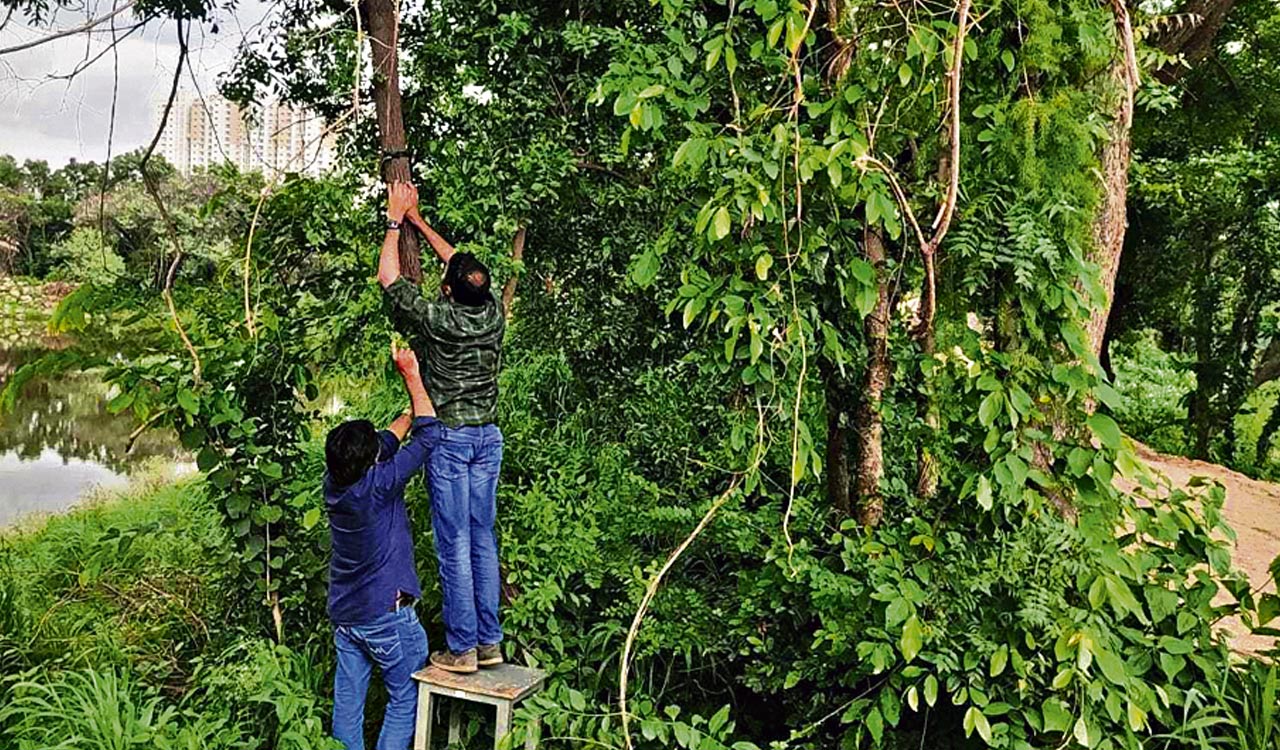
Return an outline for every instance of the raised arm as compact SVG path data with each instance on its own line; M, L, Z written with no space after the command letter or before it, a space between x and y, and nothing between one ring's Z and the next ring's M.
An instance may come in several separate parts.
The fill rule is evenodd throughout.
M384 288L388 287L401 277L399 257L399 242L402 223L411 206L416 214L417 192L411 183L396 182L388 186L387 228L380 254L378 274L379 282Z
M440 235L420 216L416 200L405 216L427 240L441 261L447 265L455 252L454 247Z
M430 451L430 438L435 410L423 383L416 354L410 349L401 350L392 344L392 357L403 379L410 398L412 411L397 418L387 429L396 439L397 446L389 446L394 452L389 459L385 459L374 466L374 483L384 490L402 490L411 478L423 468ZM399 495L393 492L382 496L390 499ZM406 442L405 438L412 428L414 433Z

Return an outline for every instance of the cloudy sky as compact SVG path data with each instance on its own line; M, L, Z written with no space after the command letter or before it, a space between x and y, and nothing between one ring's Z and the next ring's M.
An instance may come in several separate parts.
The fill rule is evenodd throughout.
M174 23L153 23L119 42L114 52L109 51L112 32L110 21L99 26L93 34L79 34L16 53L0 55L0 151L22 159L42 159L57 167L71 160L101 160L106 156L114 88L115 123L112 152L116 154L147 145L153 133L153 109L167 94L177 56L176 29ZM242 1L234 14L223 13L217 18L220 34L210 34L207 26L192 31L191 65L201 90L210 92L217 73L227 69L241 35L264 17L267 6L258 0ZM51 28L35 29L16 16L0 31L0 49L46 36L53 30L73 28L109 12L116 0L89 0L84 12L60 14ZM128 10L115 18L117 36L122 36L135 22ZM193 88L192 74L185 71L182 85Z

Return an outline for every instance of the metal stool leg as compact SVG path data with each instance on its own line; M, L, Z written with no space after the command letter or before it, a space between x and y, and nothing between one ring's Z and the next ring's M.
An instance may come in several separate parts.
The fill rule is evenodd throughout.
M496 709L495 738L495 750L499 749L502 741L510 731L512 709L512 704L508 700L497 704Z
M432 699L430 689L424 684L419 684L419 698L417 707L414 750L431 750L431 719Z

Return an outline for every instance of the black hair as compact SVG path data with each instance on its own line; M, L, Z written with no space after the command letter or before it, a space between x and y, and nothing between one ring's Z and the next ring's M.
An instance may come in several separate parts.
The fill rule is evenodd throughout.
M493 300L490 291L490 274L488 268L472 254L467 252L456 252L450 259L447 265L443 283L449 286L451 298L458 303L470 306L481 306Z
M329 432L326 440L325 451L326 468L331 479L336 486L345 487L357 482L377 460L379 452L379 438L374 426L369 420L355 420L342 423Z

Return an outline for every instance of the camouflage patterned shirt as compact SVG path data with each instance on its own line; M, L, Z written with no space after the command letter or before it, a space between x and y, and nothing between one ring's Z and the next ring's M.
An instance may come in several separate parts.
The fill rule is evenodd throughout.
M405 337L423 364L423 379L440 420L449 427L489 424L495 421L501 348L505 330L505 319L498 303L492 300L483 306L469 306L454 302L442 295L435 299L426 299L419 287L401 277L384 290L390 304L392 325Z

